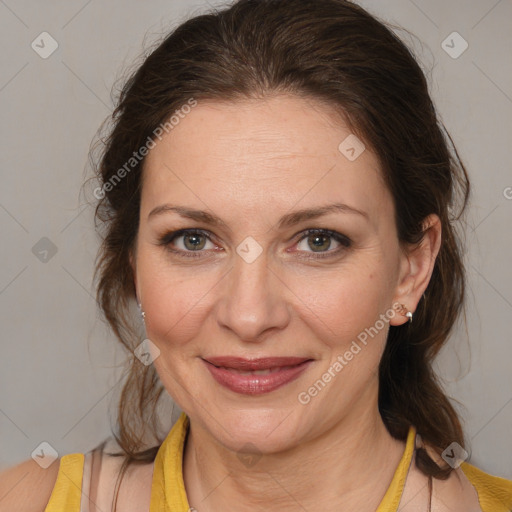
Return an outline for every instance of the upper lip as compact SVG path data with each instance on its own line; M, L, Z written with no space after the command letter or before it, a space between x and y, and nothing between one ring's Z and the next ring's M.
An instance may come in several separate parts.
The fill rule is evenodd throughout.
M218 367L233 368L233 369L251 371L261 370L287 366L292 366L300 364L311 359L312 358L296 357L266 357L254 359L248 359L240 357L226 356L221 356L217 357L212 357L204 358L206 361Z

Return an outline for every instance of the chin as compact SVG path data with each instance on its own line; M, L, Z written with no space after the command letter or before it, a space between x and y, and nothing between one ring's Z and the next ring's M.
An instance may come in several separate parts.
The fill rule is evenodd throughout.
M300 416L289 409L249 408L243 408L226 410L220 421L211 423L211 418L206 418L212 433L220 442L233 451L237 451L246 445L253 446L255 450L261 453L275 453L293 447L298 441L300 427L305 425L303 410Z

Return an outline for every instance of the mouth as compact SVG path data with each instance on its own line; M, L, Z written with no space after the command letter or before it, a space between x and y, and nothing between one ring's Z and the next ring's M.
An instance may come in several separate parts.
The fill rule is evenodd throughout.
M202 359L213 378L220 384L234 392L249 395L257 395L271 392L291 382L300 376L313 361L313 359L294 357L269 357L250 360L236 357L210 357L206 359Z

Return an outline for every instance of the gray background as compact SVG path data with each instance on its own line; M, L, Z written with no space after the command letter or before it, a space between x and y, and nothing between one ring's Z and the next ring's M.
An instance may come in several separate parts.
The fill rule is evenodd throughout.
M124 355L99 319L91 286L94 259L98 242L92 225L92 209L78 196L87 168L87 151L97 128L112 109L110 92L113 84L141 53L143 48L190 15L200 13L207 5L205 1L165 0L137 1L60 0L42 1L0 0L0 24L1 54L0 103L2 111L0 217L2 232L0 278L0 308L2 324L2 356L0 360L0 469L26 459L43 440L48 442L61 454L87 451L110 434L110 424L117 401ZM412 32L423 44L403 33L430 73L431 91L443 119L467 165L475 189L467 225L469 288L468 319L469 333L460 327L436 362L449 393L460 402L471 453L471 462L488 472L512 479L512 340L510 334L512 309L511 235L512 194L511 153L512 86L510 69L512 0L477 0L366 0L359 3L377 15ZM452 58L442 47L442 42L456 30L470 45L459 58ZM45 30L58 42L58 49L45 60L30 45ZM459 50L461 43L448 39L448 44ZM41 238L47 237L58 251L53 255L50 244Z

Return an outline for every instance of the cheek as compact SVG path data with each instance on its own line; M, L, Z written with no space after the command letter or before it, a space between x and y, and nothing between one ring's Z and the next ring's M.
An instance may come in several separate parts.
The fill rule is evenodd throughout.
M387 290L383 279L379 278L377 272L363 269L349 268L342 270L336 275L320 281L308 280L308 285L299 296L301 300L297 303L307 318L310 325L316 325L317 336L323 340L334 349L338 349L350 344L364 330L374 325L380 314L385 312L388 308L386 301Z
M204 317L204 303L201 299L204 294L200 294L189 282L183 281L168 283L156 282L152 293L146 295L146 326L149 337L159 344L164 344L168 345L171 340L174 345L184 344L199 333Z
M161 350L172 350L186 343L198 335L207 314L206 310L215 290L215 284L222 277L213 270L200 272L174 265L167 261L164 254L159 254L153 249L146 250L142 249L140 253L137 264L139 286L141 291L141 297L146 315L145 323L148 337L158 345ZM212 295L209 299L209 291Z

